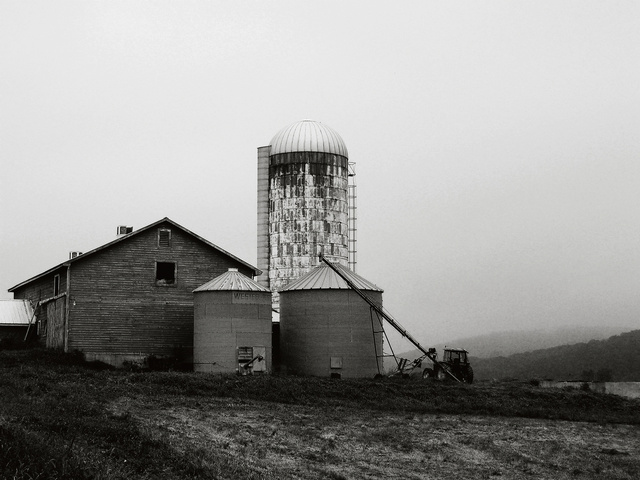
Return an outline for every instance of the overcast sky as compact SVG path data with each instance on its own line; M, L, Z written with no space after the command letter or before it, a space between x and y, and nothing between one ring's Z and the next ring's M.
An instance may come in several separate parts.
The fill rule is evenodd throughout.
M114 239L116 225L143 227L166 216L250 263L256 264L256 151L287 125L306 118L326 123L343 137L358 175L358 273L384 289L384 305L403 326L427 344L494 331L600 324L640 327L640 11L639 1L493 1L489 2L209 1L0 1L0 244L0 298L12 298L7 289L65 260L71 250L88 251Z

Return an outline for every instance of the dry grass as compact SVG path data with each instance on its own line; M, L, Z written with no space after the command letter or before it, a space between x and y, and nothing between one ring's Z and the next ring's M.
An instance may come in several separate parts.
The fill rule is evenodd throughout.
M79 356L37 351L0 352L0 477L12 479L101 478L105 479L246 478L280 479L285 478L496 478L640 478L640 402L578 390L566 391L541 390L532 385L516 383L456 385L406 380L341 380L282 377L244 377L162 372L125 372L99 369L100 365L86 365Z

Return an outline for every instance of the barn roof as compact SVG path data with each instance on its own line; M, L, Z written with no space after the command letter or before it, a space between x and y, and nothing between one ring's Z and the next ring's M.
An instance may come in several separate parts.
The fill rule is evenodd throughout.
M230 290L235 291L251 291L270 292L270 290L262 286L252 279L242 274L237 269L231 268L228 271L206 283L195 289L194 292Z
M280 292L300 290L333 289L331 290L342 289L347 290L351 288L347 282L328 266L323 264L317 267L298 279L285 286ZM349 281L361 290L376 291L383 292L382 289L357 274L346 267L339 264L334 264Z
M256 276L260 275L262 271L223 249L194 233L177 223L167 217L120 237L106 244L61 263L42 273L28 279L15 286L8 289L9 292L13 292L19 288L51 273L61 268L82 260L96 253L107 249L122 242L125 242L143 232L158 226L164 223L168 223L173 227L177 228L211 248L231 258L254 271Z
M33 317L33 310L29 301L27 300L4 300L0 300L0 325L5 326L14 326L29 325Z

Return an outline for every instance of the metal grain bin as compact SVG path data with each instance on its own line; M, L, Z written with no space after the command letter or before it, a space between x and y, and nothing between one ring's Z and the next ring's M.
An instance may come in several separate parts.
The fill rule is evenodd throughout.
M227 272L194 290L194 371L228 373L269 373L272 367L272 338L271 291L232 268Z
M280 345L284 372L291 374L348 378L371 377L382 372L382 360L383 336L380 321L364 300L348 286L344 280L326 265L321 265L287 286L280 291ZM336 265L344 275L376 303L382 306L382 289L341 265Z

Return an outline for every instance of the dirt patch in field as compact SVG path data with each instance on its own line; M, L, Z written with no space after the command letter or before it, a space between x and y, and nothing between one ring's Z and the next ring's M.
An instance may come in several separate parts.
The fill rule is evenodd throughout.
M349 407L324 408L219 398L196 400L166 396L158 403L150 403L147 397L123 397L110 405L111 414L131 416L146 433L169 442L176 450L197 450L203 457L203 462L214 462L221 455L251 468L260 478L407 479L434 479L457 478L474 479L502 477L512 479L549 478L558 479L573 478L640 479L640 430L637 426L478 416L392 413Z

